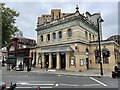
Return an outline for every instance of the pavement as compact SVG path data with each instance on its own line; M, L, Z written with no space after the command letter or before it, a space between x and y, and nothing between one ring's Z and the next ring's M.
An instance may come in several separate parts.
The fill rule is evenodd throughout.
M92 76L96 77L94 76L99 77L111 77L111 75L112 71L108 70L103 70L103 75L100 74L100 70L96 69L89 69L85 71L80 72L74 71L60 70L50 69L49 68L47 72L46 69L42 69L35 67L31 69L33 70L29 71L35 73L40 73L38 74L42 73L51 74L64 75L68 75L72 76L70 75L77 76ZM26 71L25 70L25 72L26 72Z
M112 71L108 70L103 70L103 75L100 74L100 69L89 69L81 72L75 71L61 70L52 69L48 69L47 72L45 68L43 69L42 69L39 67L32 67L31 71L29 72L34 73L42 74L40 73L45 74L52 74L63 75L67 75L72 76L70 75L75 76L86 76L90 77L91 75L91 77L93 76L96 77L94 76L99 77L111 77ZM23 71L15 71L18 72L28 72L25 70ZM6 70L6 67L4 67L4 70Z

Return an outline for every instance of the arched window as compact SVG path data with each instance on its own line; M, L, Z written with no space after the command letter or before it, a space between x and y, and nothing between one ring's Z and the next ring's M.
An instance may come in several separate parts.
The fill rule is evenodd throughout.
M72 30L70 29L68 29L68 37L72 37Z
M43 35L41 35L40 40L43 41Z
M95 39L94 34L93 36L93 42Z
M99 50L97 49L93 52L95 52L95 63L98 64L99 64L100 59L99 58Z
M85 32L85 37L87 41L88 39L88 34L86 30Z
M62 32L60 30L58 34L59 34L59 39L63 38L62 37Z
M50 41L50 34L48 34L47 37L47 41Z
M56 33L53 33L53 40L57 39L56 38Z
M91 42L91 34L89 32L89 39Z
M109 64L109 57L108 59L110 51L106 48L103 48L102 51L103 60L103 64Z

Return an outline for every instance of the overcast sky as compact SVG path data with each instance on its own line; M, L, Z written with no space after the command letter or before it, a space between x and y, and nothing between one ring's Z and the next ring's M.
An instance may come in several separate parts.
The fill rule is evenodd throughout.
M104 20L103 24L102 25L103 39L106 39L112 35L118 34L118 2L6 2L6 6L10 7L10 8L14 9L20 13L20 15L17 19L16 23L20 30L23 32L24 36L29 38L36 39L37 35L35 30L36 28L37 21L37 17L42 15L43 14L50 14L51 10L57 8L57 9L61 9L62 13L66 13L69 12L74 13L77 4L79 6L79 10L81 14L85 13L87 11L91 13L91 14L95 13L100 12L102 17Z

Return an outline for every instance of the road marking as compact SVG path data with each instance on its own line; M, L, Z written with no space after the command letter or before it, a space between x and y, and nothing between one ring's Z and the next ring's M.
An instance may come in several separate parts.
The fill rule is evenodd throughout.
M14 74L7 74L3 77L13 77ZM20 76L22 75L17 75L17 77L27 77L29 75L22 76L24 75Z
M19 83L19 84L21 84L21 85L33 85L33 86L37 86L37 85L47 85L47 86L53 86L54 84L30 84L30 83ZM18 83L17 83L18 84Z
M52 82L53 83L57 81L26 81L29 82Z
M60 76L59 74L58 76Z
M59 84L55 84L55 86L59 86Z
M84 86L93 86L102 85L100 84L90 84L86 85L81 85Z
M22 89L27 88L38 88L36 87L15 87L18 88L24 88ZM42 88L54 88L52 87L39 87ZM11 87L7 87L5 88L9 88Z
M19 84L24 85L28 85L30 83L24 82L20 82L22 83L16 83Z
M42 88L54 88L52 87L39 87Z
M41 83L42 86L44 84L45 85L46 84L47 85L49 84L49 85L53 85L53 83L55 83L56 81L27 81L27 82L23 81L22 82L16 82L16 84L20 84L20 85L30 85L30 83ZM46 84L47 82L48 84ZM45 84L44 83L45 83Z
M55 70L49 70L47 71L53 72L57 71Z
M29 85L42 85L53 86L55 84L26 84Z
M93 78L94 77L91 77L89 78L97 82L106 87L107 85L98 80Z
M68 84L60 84L58 85L69 86L80 86L80 85Z

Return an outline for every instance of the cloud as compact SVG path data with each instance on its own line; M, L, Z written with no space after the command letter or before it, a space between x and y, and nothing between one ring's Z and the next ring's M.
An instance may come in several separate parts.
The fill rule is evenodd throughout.
M1 0L1 2L118 2L120 0L73 0L75 1L71 0L25 0L27 1L23 0Z
M116 2L82 2L78 1L76 2L45 2L7 2L6 5L14 9L19 12L20 12L20 16L17 19L17 24L19 27L23 32L25 37L28 37L36 39L37 35L35 30L37 22L37 17L42 15L43 14L50 14L51 10L51 9L58 8L62 10L60 11L67 13L67 12L72 13L76 12L75 11L76 5L80 6L79 7L79 10L81 14L86 12L87 11L88 11L93 14L93 13L100 12L104 20L103 27L103 35L104 39L106 39L112 35L115 34L117 34L118 28L117 29L118 19L118 3Z

